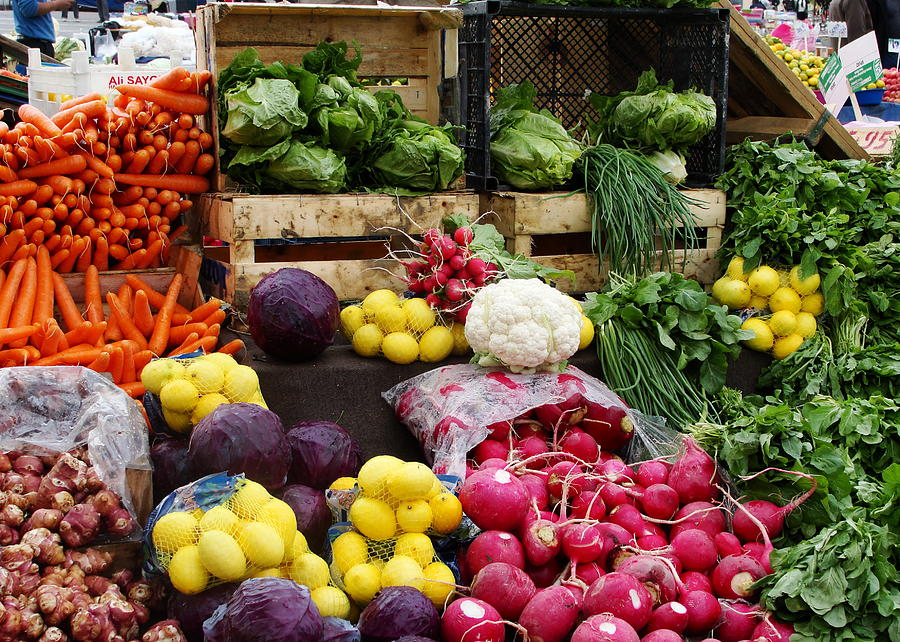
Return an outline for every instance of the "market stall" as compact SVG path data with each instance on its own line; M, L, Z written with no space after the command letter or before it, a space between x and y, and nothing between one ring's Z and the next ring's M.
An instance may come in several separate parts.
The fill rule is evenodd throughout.
M32 58L33 80L64 74L0 127L0 640L140 642L508 642L786 642L900 639L897 481L900 354L897 331L900 176L892 156L873 160L811 92L826 64L810 56L794 63L731 8L690 0L671 8L527 5L502 2L427 7L211 3L196 11L196 64L141 69L123 44L116 69L88 65L81 55L62 73Z

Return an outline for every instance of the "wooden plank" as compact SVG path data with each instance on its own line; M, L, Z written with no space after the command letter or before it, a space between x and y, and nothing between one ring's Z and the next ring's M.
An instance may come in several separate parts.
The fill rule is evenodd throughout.
M486 210L494 212L495 218L491 220L505 237L511 237L523 234L531 235L587 232L591 232L591 221L585 193L571 194L563 192L543 194L535 194L520 192L495 192L488 195L482 207ZM693 202L689 207L696 217L700 227L722 226L725 222L725 193L714 189L693 189L682 192Z
M804 118L793 118L770 116L753 116L728 120L726 135L728 142L738 143L748 138L752 140L767 140L791 132L799 136L808 136L816 123L814 119Z
M478 216L478 197L473 193L457 192L418 197L397 197L381 194L298 195L284 196L253 196L233 194L202 196L200 209L204 234L226 242L250 239L287 239L333 237L359 237L370 236L381 230L381 234L390 234L383 228L394 228L409 233L420 233L426 229L440 226L441 219L451 214L461 213L472 219Z

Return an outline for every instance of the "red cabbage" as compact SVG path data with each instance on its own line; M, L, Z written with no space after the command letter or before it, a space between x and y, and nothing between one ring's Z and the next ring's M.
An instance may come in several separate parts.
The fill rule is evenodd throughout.
M339 308L337 296L332 288L320 278L307 271L295 268L283 268L264 277L251 291L248 309L248 324L253 340L266 353L277 358L290 361L310 360L332 344L339 324Z
M205 642L321 642L324 629L323 619L311 598L309 589L290 580L282 578L266 577L245 580L232 595L225 606L216 612L204 625Z
M154 505L159 504L165 497L178 488L189 483L192 479L188 466L188 440L183 438L159 438L154 442L150 452L154 470L152 478Z
M362 464L362 456L359 444L345 429L334 423L323 421L301 422L294 425L287 434L292 453L292 464L289 476L289 482L303 484L314 488L325 489L338 478L346 476L355 477Z
M292 484L284 487L278 494L279 498L292 507L297 519L297 528L306 538L311 551L321 551L328 530L332 523L332 515L326 501L324 491L298 484Z
M422 636L428 638L436 638L439 634L439 615L434 605L423 593L414 588L402 586L384 588L366 607L361 614L358 626L363 642L392 642L404 636Z
M167 617L179 621L183 632L189 642L203 642L203 624L215 611L219 606L226 603L239 585L235 583L228 583L215 586L198 594L186 595L174 590L169 598L167 606Z
M431 638L421 637L423 636L405 636L395 641L397 642L437 642Z
M335 617L324 617L324 629L322 642L360 642L361 638L360 634L357 628L347 620Z
M280 488L285 484L291 461L290 447L284 433L283 425L276 414L254 403L222 404L196 424L191 434L188 451L191 471L195 478L226 471L232 475L242 473L248 478L261 484L271 491Z

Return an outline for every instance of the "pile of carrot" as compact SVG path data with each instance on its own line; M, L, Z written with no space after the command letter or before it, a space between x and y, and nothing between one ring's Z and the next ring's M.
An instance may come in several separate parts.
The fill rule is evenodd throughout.
M84 277L84 300L82 308L77 305L63 277L53 269L49 250L42 244L34 257L19 258L7 273L0 271L0 367L79 365L110 374L113 380L131 396L138 397L145 392L139 378L143 367L155 356L175 356L203 349L206 353L216 351L221 325L225 318L222 301L213 298L190 311L177 302L184 284L182 275L176 274L165 293L157 292L138 276L129 273L117 292L101 292L99 272L94 264L87 266ZM245 346L241 340L234 340L218 348L219 353L235 354Z
M195 117L208 112L209 101L203 94L210 77L209 72L192 72L176 67L147 85L120 85L112 106L98 93L63 102L59 112L50 118L29 104L19 108L20 121L12 129L0 121L0 268L7 269L22 258L35 257L39 247L47 247L53 269L59 273L84 272L92 264L99 270L152 268L167 264L171 243L184 232L183 213L193 205L188 195L209 191L208 175L214 165L213 136L199 128Z

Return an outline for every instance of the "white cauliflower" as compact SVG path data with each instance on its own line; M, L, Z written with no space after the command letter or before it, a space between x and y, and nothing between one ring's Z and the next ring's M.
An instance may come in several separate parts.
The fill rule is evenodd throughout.
M582 315L578 304L572 299L538 279L505 279L484 287L475 294L465 322L465 336L481 366L504 365L514 372L557 371L565 367L565 361L578 350Z

